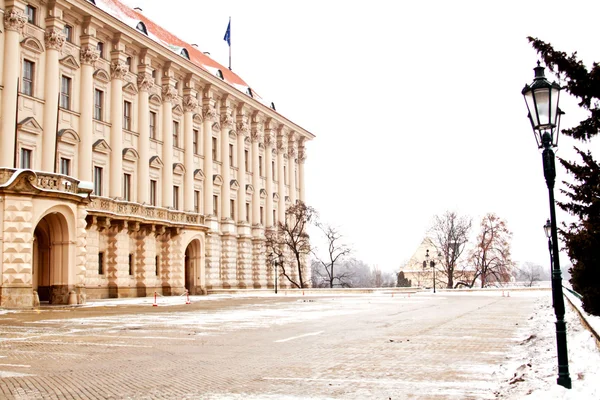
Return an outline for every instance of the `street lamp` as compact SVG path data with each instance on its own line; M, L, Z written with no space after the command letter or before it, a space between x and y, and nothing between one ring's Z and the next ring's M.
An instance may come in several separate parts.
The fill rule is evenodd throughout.
M558 376L557 383L566 388L572 387L569 373L566 328L564 318L565 310L562 289L562 281L559 258L554 193L554 186L556 174L555 163L555 156L553 148L557 146L559 131L560 118L563 113L558 106L561 87L555 82L551 83L545 78L544 69L538 61L538 66L534 68L535 74L533 83L524 87L522 91L528 110L528 115L534 134L539 149L543 149L542 153L544 174L549 193L550 213L550 232L552 260L552 293L554 308L557 320L556 325L558 365Z
M435 295L436 291L436 286L435 267L435 261L433 260L429 261L429 248L428 250L427 248L425 258L426 256L426 261L424 261L424 267L426 267L428 265L432 268L433 272L433 291Z
M274 280L274 284L275 294L279 293L278 292L277 275L278 277L278 266L279 266L277 258L275 258L273 253L270 253L268 257L270 262L274 268L274 276L275 274Z

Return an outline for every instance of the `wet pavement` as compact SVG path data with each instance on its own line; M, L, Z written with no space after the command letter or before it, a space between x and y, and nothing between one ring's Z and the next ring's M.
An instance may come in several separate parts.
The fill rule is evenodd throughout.
M485 295L453 294L384 294L320 296L222 296L192 297L192 304L186 305L184 300L170 299L172 305L153 307L151 298L143 304L99 303L92 307L65 307L13 312L0 312L0 399L7 399L393 399L493 399L500 378L497 373L507 354L523 336L521 331L533 311L536 297L549 295L544 292L524 292L507 298L496 292Z

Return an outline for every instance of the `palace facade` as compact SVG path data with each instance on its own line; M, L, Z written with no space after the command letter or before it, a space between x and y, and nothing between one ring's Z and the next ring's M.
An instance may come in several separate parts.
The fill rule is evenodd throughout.
M156 292L164 295L199 294L215 288L272 288L274 277L265 256L265 232L284 220L286 207L304 199L305 142L315 136L276 112L273 103L265 103L240 77L145 17L139 9L132 10L117 0L0 0L3 24L0 34L0 130L0 307L30 307L37 297L52 304L83 303L86 298L149 296Z

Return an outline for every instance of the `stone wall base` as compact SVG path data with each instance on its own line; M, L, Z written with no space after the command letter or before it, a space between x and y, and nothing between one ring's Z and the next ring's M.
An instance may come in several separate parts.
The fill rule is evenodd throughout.
M0 287L0 307L7 308L33 308L33 303L34 299L32 287L23 287L19 288L11 287Z
M174 288L170 287L166 288L160 287L102 287L92 288L86 287L86 298L89 299L125 298L144 297L153 297L155 292L163 296L178 296L184 294L186 289L184 287L180 288ZM200 287L197 294L206 294L206 289L202 290Z

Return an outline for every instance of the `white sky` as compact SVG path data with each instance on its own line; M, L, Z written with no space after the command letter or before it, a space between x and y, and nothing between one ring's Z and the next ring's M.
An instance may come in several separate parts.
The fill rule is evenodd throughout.
M493 212L506 219L513 234L513 258L518 262L531 261L547 266L549 257L542 227L549 215L548 197L541 164L520 90L532 80L537 55L525 37L536 36L569 53L576 51L587 65L600 58L597 44L600 3L593 1L506 1L502 2L472 1L314 1L240 0L192 2L188 1L126 0L129 5L142 7L144 14L188 42L197 44L225 67L228 62L228 47L223 38L230 15L232 19L232 67L260 96L274 102L279 112L317 136L308 146L306 167L307 203L318 210L323 221L337 226L355 250L355 256L384 270L395 270L412 255L436 215L450 209L472 216L475 229L484 213ZM562 127L574 126L584 115L565 93L560 106L566 113ZM559 155L572 159L572 141L562 136ZM559 168L558 181L567 175ZM559 210L559 222L567 217ZM596 151L600 148L600 142L593 142Z

